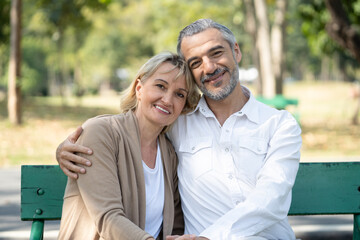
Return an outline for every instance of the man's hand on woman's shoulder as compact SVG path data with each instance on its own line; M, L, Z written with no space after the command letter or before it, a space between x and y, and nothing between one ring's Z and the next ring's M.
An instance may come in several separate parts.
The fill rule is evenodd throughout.
M76 153L81 153L90 155L92 154L92 150L86 147L76 144L77 139L78 139L82 132L82 127L78 127L73 133L68 136L66 140L61 143L58 147L56 151L56 158L63 172L70 178L77 179L79 173L84 174L87 172L82 166L91 166L91 162L87 159L76 155Z

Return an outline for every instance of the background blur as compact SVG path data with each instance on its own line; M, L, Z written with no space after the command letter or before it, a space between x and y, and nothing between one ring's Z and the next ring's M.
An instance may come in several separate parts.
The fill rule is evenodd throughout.
M240 66L240 82L249 87L255 96L273 97L277 94L299 101L297 106L290 106L286 108L297 116L303 130L302 161L346 161L360 158L360 127L358 123L360 99L360 0L348 1L266 0L197 0L156 0L26 0L0 0L0 167L27 164L55 164L54 150L62 140L86 119L99 114L116 113L119 103L118 93L125 88L135 75L138 68L151 56L165 50L175 51L178 32L185 26L199 18L210 18L229 27L235 34L243 54ZM17 25L15 20L21 17L21 25ZM9 15L13 5L13 19ZM22 8L16 7L15 3L19 3Z

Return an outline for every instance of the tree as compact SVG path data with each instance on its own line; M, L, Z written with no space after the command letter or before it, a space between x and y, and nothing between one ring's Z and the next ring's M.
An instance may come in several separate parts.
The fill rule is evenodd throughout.
M326 0L325 2L326 6L330 13L331 19L326 26L326 29L329 35L333 39L342 47L350 52L357 60L360 64L360 33L358 29L355 28L356 24L352 24L341 0ZM357 125L358 123L358 117L360 110L360 94L358 94L358 102L353 115L352 120L352 124ZM356 26L359 27L359 25Z
M325 2L326 6L329 11L331 16L331 20L326 25L326 29L330 37L332 37L339 45L345 49L349 50L349 51L357 60L360 64L360 38L359 23L351 23L348 13L345 10L343 3L343 1L339 0L326 0Z
M20 45L21 39L21 22L22 4L21 0L12 0L11 7L10 17L11 21L11 28L10 51L9 73L8 94L8 109L9 119L11 123L19 125L22 121L21 116L21 90L20 86L21 60L21 49Z
M337 63L344 80L351 80L355 78L352 76L348 76L349 72L348 68L359 68L360 60L360 16L360 0L352 1L328 0L324 1L314 1L302 0L299 11L303 20L303 31L307 38L313 53L322 56L330 55L331 56L335 55L339 59ZM356 107L352 120L352 124L358 124L358 116L360 109L360 107ZM357 64L354 64L354 59L357 59Z
M267 6L264 0L255 0L255 10L256 16L258 20L257 37L257 41L256 46L260 54L259 59L260 57L260 66L263 89L263 93L264 97L270 98L275 95L275 79L274 74L272 68L272 61L271 52L269 23L268 19L267 10Z
M263 0L254 0L254 6L251 0L245 0L246 18L246 31L252 36L253 42L257 44L253 49L252 56L253 62L260 71L260 77L257 88L258 95L259 94L269 98L273 97L276 94L283 94L283 89L284 57L285 28L287 4L287 0L276 0L275 2L274 19L271 25L269 19L268 7L274 5L273 3L267 4L267 1Z
M274 71L275 83L275 94L283 94L283 84L284 62L284 46L285 38L284 34L285 30L285 15L287 8L287 0L276 0L276 7L274 17L274 22L272 26L271 35L272 62L272 66Z

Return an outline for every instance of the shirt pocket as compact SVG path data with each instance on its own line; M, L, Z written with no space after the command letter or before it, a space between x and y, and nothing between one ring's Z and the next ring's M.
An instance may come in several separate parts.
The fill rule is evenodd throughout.
M195 179L212 170L213 165L212 158L213 154L212 153L212 139L207 137L201 137L194 139L190 139L185 142L180 144L179 149L179 166L183 174L185 174Z
M265 139L257 138L247 138L245 139L240 139L237 144L238 148L238 161L236 161L237 169L240 169L253 180L257 177L256 176L262 167L264 163L268 150L268 144Z

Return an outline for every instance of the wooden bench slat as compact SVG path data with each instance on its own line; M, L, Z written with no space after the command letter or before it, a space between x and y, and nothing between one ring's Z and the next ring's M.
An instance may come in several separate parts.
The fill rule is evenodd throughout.
M360 213L360 193L359 189L360 185L360 162L335 162L331 163L301 163L293 190L292 204L288 215L302 215L325 214L351 214Z
M21 168L21 219L24 220L42 219L51 220L58 220L61 218L63 199L67 178L58 165L23 165Z

